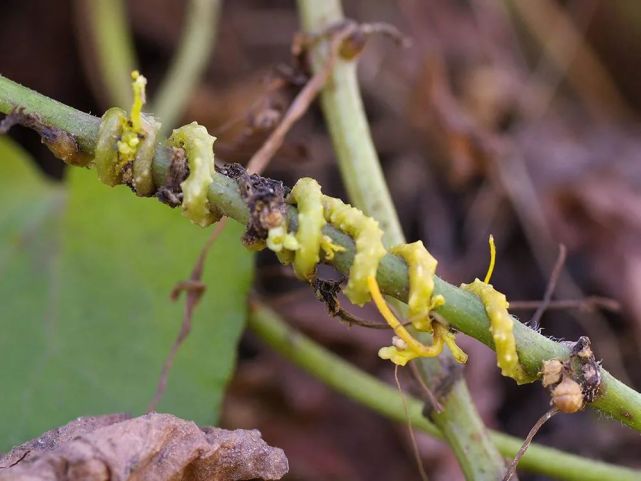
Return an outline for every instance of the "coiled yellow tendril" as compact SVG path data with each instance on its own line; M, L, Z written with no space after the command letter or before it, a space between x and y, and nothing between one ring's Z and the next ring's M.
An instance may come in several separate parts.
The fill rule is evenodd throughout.
M213 147L215 138L207 133L206 128L196 123L192 122L173 131L169 139L170 144L184 149L187 157L190 173L186 180L180 184L183 194L182 208L185 215L194 223L204 227L218 220L221 216L209 204L207 196L208 190L215 174Z
M426 250L421 240L410 244L405 244L393 247L390 252L404 258L408 266L409 283L408 314L409 320L417 330L431 332L431 320L429 316L430 311L444 304L445 300L442 295L432 296L434 288L434 277L438 261Z
M466 290L479 297L490 320L490 329L494 340L497 357L497 364L503 375L514 379L519 384L531 382L535 379L526 373L519 361L513 329L513 320L508 312L509 304L504 294L498 291L489 283L495 264L496 250L493 238L491 235L489 239L490 251L490 264L484 282L477 278L471 284L461 284L461 288Z
M438 322L432 323L429 311L444 304L443 296L432 296L434 288L434 275L437 263L420 242L395 247L390 251L401 256L407 261L410 279L409 316L414 328L432 334L434 338L434 345L428 346L421 343L398 321L384 301L377 284L376 273L380 259L387 253L381 241L383 233L375 220L365 215L359 210L337 199L323 195L319 184L314 179L304 178L298 181L287 199L298 206L298 228L295 234L288 233L286 224L269 230L267 245L277 253L283 263L293 263L296 274L301 278L309 280L313 275L322 250L326 259L330 259L343 248L332 243L330 238L322 235L322 228L326 223L330 223L353 237L356 245L356 252L344 293L352 303L362 305L372 299L396 335L392 346L381 348L378 356L404 366L409 360L419 357L434 357L441 353L444 345L449 347L457 361L466 362L467 356L455 343L454 334L444 325Z
M320 186L314 179L303 178L296 183L287 200L298 206L298 227L295 233L289 232L286 219L279 225L269 229L265 245L276 252L282 263L293 263L295 272L301 278L311 281L322 252L328 261L343 249L321 232L327 222L353 237L356 250L344 293L352 303L362 306L372 299L395 334L393 345L379 349L379 356L401 366L418 357L435 357L446 344L458 362L466 362L468 356L456 345L455 335L444 323L430 319L430 312L446 303L442 295L433 296L436 261L420 242L395 246L391 252L402 257L408 265L409 281L408 312L414 330L430 333L433 337L433 345L427 346L418 341L392 313L380 292L376 279L379 262L387 252L382 242L383 233L376 221L341 200L323 195ZM145 97L146 79L136 71L132 73L134 99L130 114L119 108L111 108L104 113L100 127L94 161L100 180L111 186L127 183L141 196L152 195L155 190L151 170L160 123L142 114ZM174 130L168 144L183 149L187 158L190 173L180 185L183 194L182 207L184 215L199 226L207 226L221 217L217 209L209 204L207 192L215 174L213 146L215 140L204 127L194 122ZM497 362L503 373L521 383L532 381L519 363L507 299L489 284L495 261L494 241L490 236L491 261L485 280L460 286L479 297L489 317L497 354Z
M339 199L323 196L322 201L325 218L333 225L353 237L356 245L356 251L352 265L349 272L348 284L343 292L352 303L361 306L370 301L371 297L367 281L370 276L375 278L379 262L386 252L382 242L383 233L376 220L363 214L360 210L344 203Z
M138 196L152 196L156 189L152 175L152 165L158 139L157 135L161 124L152 117L143 114L142 109L145 102L145 91L147 80L137 70L132 75L132 85L134 97L130 113L120 108L111 108L103 115L95 150L94 163L99 179L105 184L113 186L125 183L131 186ZM206 129L195 122L175 130L169 140L170 145L184 149L189 167L189 176L180 185L183 194L182 207L184 215L199 226L206 226L221 218L216 209L209 205L207 191L215 173L214 166L213 145L215 138L209 135Z
M294 236L295 240L289 248L286 243L290 234L283 230L283 225L269 230L268 238L279 239L274 249L268 241L268 246L279 254L279 258L286 263L293 262L296 274L300 277L308 280L313 276L315 267L320 260L320 251L324 252L326 258L331 259L336 253L345 250L340 246L333 244L330 238L322 234L322 228L328 222L352 236L356 245L356 253L350 270L348 282L344 292L352 303L362 306L371 299L367 281L368 277L376 274L379 261L387 253L382 243L383 233L375 220L365 215L359 210L337 199L323 195L319 184L312 178L298 179L287 200L298 206L298 228Z
M298 205L298 228L295 235L297 246L293 262L296 275L307 280L311 278L320 259L320 252L323 239L322 229L326 223L324 215L322 200L322 194L320 186L314 179L308 179L303 182L297 182L288 197Z

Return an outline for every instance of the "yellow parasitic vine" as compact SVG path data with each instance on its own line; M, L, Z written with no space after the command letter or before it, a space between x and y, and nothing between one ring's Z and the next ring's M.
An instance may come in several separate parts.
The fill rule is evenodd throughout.
M490 329L494 340L497 357L497 363L503 375L514 379L519 384L531 382L535 379L528 375L519 362L515 339L513 332L513 320L508 311L509 304L504 294L498 291L489 283L495 264L496 250L493 238L491 235L489 239L490 251L490 264L484 280L475 279L471 284L462 284L460 287L476 295L483 304L490 321Z
M183 148L187 157L190 173L186 180L180 184L183 194L182 209L186 217L196 224L204 227L220 219L220 215L210 206L207 196L209 186L215 176L213 146L215 138L207 133L206 128L193 122L174 130L169 139L170 145Z
M132 84L134 99L129 114L121 108L112 108L106 111L102 118L94 156L94 163L99 179L104 183L111 186L128 183L139 196L152 196L156 190L152 176L152 165L161 124L152 117L142 114L145 99L146 78L134 70L132 74ZM209 205L207 194L209 186L216 174L214 168L213 144L215 140L205 128L194 123L175 129L169 140L170 145L185 150L190 175L180 184L182 192L182 208L184 215L197 225L206 226L221 218L216 209Z
M433 338L433 345L426 345L417 340L395 316L387 305L379 289L376 274L379 262L387 252L382 243L382 232L375 220L365 215L359 210L337 199L322 195L320 185L313 179L303 178L296 183L287 201L298 206L298 227L295 233L288 232L286 223L269 230L267 245L277 252L282 262L293 263L296 275L309 281L313 276L322 251L329 258L339 249L321 234L323 227L327 222L353 237L356 245L356 251L344 293L353 304L362 305L372 299L380 312L395 334L392 345L379 349L379 356L402 366L414 358L438 356L447 345L457 362L465 363L468 356L456 345L454 333L441 321L432 319L431 312L444 304L445 300L442 295L434 295L434 279L437 262L420 241L393 247L390 252L403 258L407 264L409 277L408 317L414 331L430 333ZM508 304L505 295L495 290L489 283L495 264L496 253L493 238L490 237L490 265L484 281L477 279L472 284L462 284L462 288L478 296L485 308L491 323L491 330L497 351L497 361L503 375L514 378L518 383L531 382L530 378L519 363L513 332L513 321L507 310Z
M376 279L376 273L380 260L387 252L382 243L383 233L375 220L365 215L359 210L337 199L323 195L319 184L314 179L304 178L298 181L287 199L298 206L298 228L295 234L287 233L286 226L279 226L269 230L267 246L276 251L281 261L294 264L295 273L301 278L311 280L322 251L327 259L343 249L331 243L330 239L322 235L322 228L328 222L355 238L356 252L344 293L353 304L362 305L372 299L395 334L392 346L381 348L378 356L404 366L409 360L419 357L434 357L441 353L444 345L449 347L457 361L466 362L467 356L455 343L454 334L442 323L431 321L430 311L444 304L444 298L440 295L432 296L434 288L434 275L437 263L420 241L392 248L391 252L404 258L408 265L410 279L409 310L410 321L416 330L431 333L434 339L433 345L427 346L416 340L393 314L382 297Z
M280 225L269 228L265 245L276 252L282 263L292 263L297 276L308 281L312 279L322 254L327 261L343 249L321 233L327 222L354 238L356 250L344 293L351 302L360 306L372 300L394 332L393 345L379 349L379 356L401 366L414 358L438 356L447 345L457 362L466 363L467 355L456 345L455 335L443 321L432 319L431 312L446 303L442 295L434 295L434 279L437 262L420 241L393 247L390 252L401 257L407 262L409 277L408 317L414 331L432 334L433 345L426 345L417 340L394 315L387 305L379 289L376 277L379 262L387 252L382 242L383 233L377 221L338 199L323 195L319 184L314 179L302 178L296 184L286 201L298 206L297 230L289 233L286 217ZM145 98L146 79L137 72L132 72L134 100L129 116L123 109L113 108L105 112L100 126L94 161L100 179L108 185L129 184L139 195L148 196L155 192L151 170L160 123L142 114ZM194 122L174 130L168 144L184 150L190 173L181 184L183 213L194 223L205 227L221 218L215 206L210 205L207 197L208 189L215 174L213 148L214 139L205 128ZM495 246L490 237L491 256L490 267L484 281L477 280L460 286L479 297L489 317L497 354L497 362L503 374L521 383L532 381L519 363L506 297L489 284L495 261Z

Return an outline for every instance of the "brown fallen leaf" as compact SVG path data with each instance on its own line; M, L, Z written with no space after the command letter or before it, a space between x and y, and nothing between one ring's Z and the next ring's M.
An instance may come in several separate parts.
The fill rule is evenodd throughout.
M228 430L212 427L199 428L196 424L168 414L151 413L131 420L121 414L82 418L48 432L36 439L18 446L0 458L0 481L56 481L131 481L144 479L162 481L236 481L254 479L278 480L288 472L288 462L282 449L267 446L258 430Z

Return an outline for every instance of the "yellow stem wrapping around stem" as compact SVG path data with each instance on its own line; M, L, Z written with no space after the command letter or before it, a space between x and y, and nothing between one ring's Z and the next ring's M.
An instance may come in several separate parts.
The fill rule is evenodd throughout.
M415 339L400 322L390 310L381 293L375 277L369 276L367 280L368 285L371 296L381 314L387 322L404 344L403 346L396 345L382 348L379 352L379 356L385 359L389 359L396 364L403 366L409 361L418 357L433 357L437 356L442 352L444 340L441 331L435 331L433 346L426 346Z
M383 232L380 228L378 222L372 218L365 215L362 211L343 202L339 199L323 196L322 201L324 209L325 217L330 223L353 237L356 244L356 252L353 263L350 269L348 283L344 293L352 303L361 306L370 300L370 293L368 288L367 279L371 276L375 277L380 260L387 252L382 243Z
M462 284L461 287L479 297L490 320L490 328L494 341L497 357L497 364L501 369L503 375L514 379L520 384L532 382L535 378L526 373L519 361L513 329L513 321L508 312L509 305L505 295L498 291L490 284L475 279L472 284Z
M174 130L169 140L170 145L174 145L184 149L188 160L190 172L186 180L180 184L183 194L182 208L184 215L194 223L203 227L219 220L221 216L214 207L210 206L208 199L208 189L215 176L213 146L216 137L209 135L206 128L193 122Z
M298 228L295 235L298 245L293 262L295 272L298 277L309 280L313 276L316 266L320 260L320 252L323 241L322 229L326 223L323 210L321 187L316 180L308 178L298 180L290 194L291 200L295 202L298 208Z
M421 240L410 244L401 244L390 249L391 253L399 255L404 258L408 266L409 283L410 285L408 303L408 318L416 330L431 332L431 321L429 315L430 311L444 304L446 300L440 295L432 297L434 289L434 277L437 265L437 261L425 248Z

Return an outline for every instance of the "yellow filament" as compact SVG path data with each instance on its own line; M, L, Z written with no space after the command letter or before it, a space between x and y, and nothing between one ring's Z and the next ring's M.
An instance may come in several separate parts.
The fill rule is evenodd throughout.
M438 322L433 323L434 335L435 339L438 338L442 338L449 349L453 356L456 361L462 364L466 363L468 359L468 355L456 344L455 334L451 332L444 326Z
M490 257L490 261L486 275L483 282L488 284L491 278L495 266L496 254L496 249L494 241L493 235L489 235L489 239Z
M142 118L141 114L143 105L146 101L146 87L147 79L136 70L134 70L131 74L134 98L130 114L130 119L132 124L133 130L139 133L142 131Z
M390 360L395 364L403 366L412 359L422 357L436 357L442 352L444 343L449 347L457 361L463 363L467 361L467 355L454 343L454 335L449 332L447 328L439 323L434 323L433 345L427 346L415 339L400 322L391 311L387 305L381 293L376 280L374 276L369 276L367 280L370 293L373 300L379 311L386 321L405 345L401 349L395 345L384 347L379 350L379 357Z
M328 235L323 235L321 239L321 248L324 253L326 261L330 261L334 259L335 253L342 252L346 251L345 247L339 245L334 243L332 239Z

